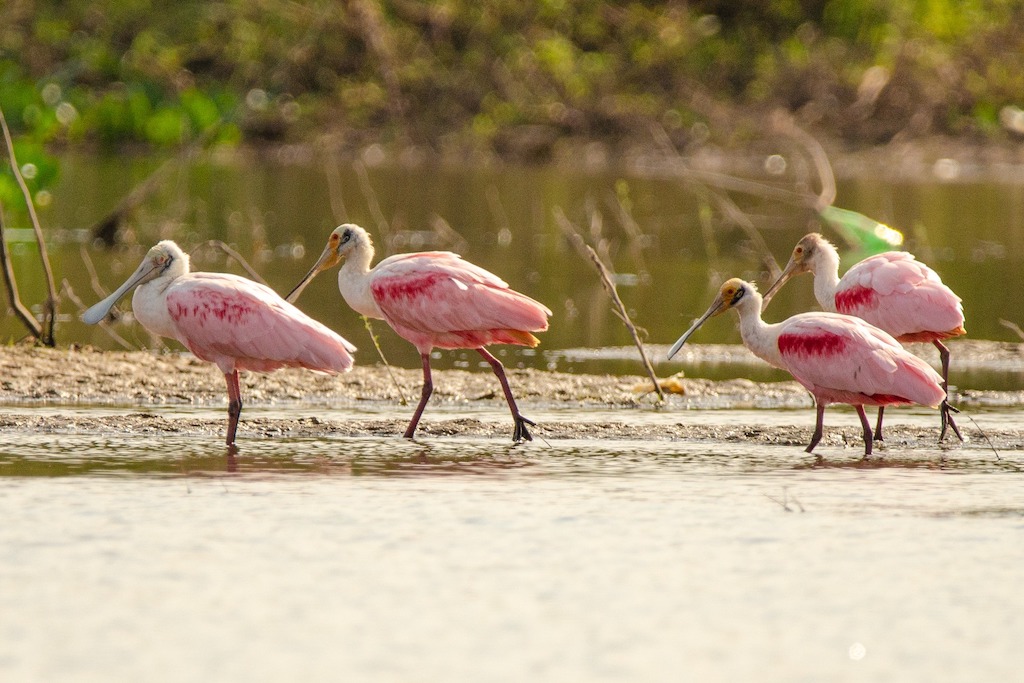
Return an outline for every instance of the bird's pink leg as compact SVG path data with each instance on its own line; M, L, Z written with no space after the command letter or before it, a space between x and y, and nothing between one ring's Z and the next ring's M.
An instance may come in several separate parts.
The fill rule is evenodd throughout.
M948 405L948 382L949 359L949 349L937 339L933 343L939 350L942 369L942 388L947 394L940 407L941 423L940 442L945 438L947 427L951 427L960 441L964 440L951 414L957 410Z
M884 406L879 406L878 411L876 428L873 436L874 440L879 441L883 440L882 428L882 424L884 411Z
M873 441L871 427L865 411L863 405L855 406L863 427L863 435L865 446L865 458L872 453L872 445Z
M532 442L532 436L525 425L536 426L536 423L522 416L519 411L512 392L507 380L502 363L484 348L480 347L476 350L487 360L500 382L515 423L513 441L517 443L524 440Z
M225 373L225 377L227 384L229 401L228 410L228 424L226 442L229 446L234 444L239 419L242 408L242 402L240 394L239 379L238 371L235 370L230 373Z
M426 405L432 393L433 388L429 358L429 353L421 353L421 357L423 369L423 383L420 402L417 407L404 435L404 438L412 439Z
M806 452L811 453L822 437L823 427L824 404L817 402L816 407L816 426L809 445L805 450Z

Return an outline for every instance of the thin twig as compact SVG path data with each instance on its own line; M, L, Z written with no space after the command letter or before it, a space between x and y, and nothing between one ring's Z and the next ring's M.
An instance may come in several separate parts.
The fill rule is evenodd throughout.
M389 363L384 355L377 336L372 327L370 318L365 315L361 317L368 332L372 342L378 354L383 362L388 373L396 387L400 396L400 403L403 407L408 405L408 401L405 395L402 387L395 376Z
M608 271L595 251L587 244L588 254L598 270L605 288L618 311L619 317L623 321L640 353L643 364L661 402L665 400L663 391L640 339L636 328L631 321Z
M999 323L1005 327L1013 331L1024 341L1024 330L1017 324L1007 320L1003 319L999 319Z
M638 277L641 283L646 284L650 282L651 276L644 257L642 243L644 235L640 227L618 193L614 193L614 202L613 207L617 210L619 223L627 235L631 254L636 265Z
M78 308L79 314L88 308L75 293L69 281L65 278L62 282L61 291ZM126 340L113 329L106 319L102 319L99 325L109 336L127 350L133 350L135 347Z
M210 240L195 247L191 253L194 254L203 248L212 247L220 250L230 257L238 262L245 271L249 274L250 278L264 285L269 286L263 277L253 268L250 265L242 255L221 240Z
M6 239L4 233L3 208L0 204L0 263L2 267L4 280L9 302L16 315L23 323L37 340L41 338L43 330L41 325L31 312L22 302L19 295L16 278L13 268L13 264L7 249Z
M47 288L48 297L44 305L43 335L39 339L45 346L55 347L54 331L58 298L54 277L40 223L36 213L31 193L22 175L16 156L13 141L2 108L0 108L0 123L7 148L11 169L14 174L25 201L27 210L39 250L40 258Z
M958 413L965 415L973 423L975 427L986 441L995 454L997 460L1002 460L1001 456L994 444L985 432L981 428L973 416L968 413L962 413L962 411L953 409Z
M365 164L357 160L354 166L361 189L366 198L368 207L372 215L378 226L378 230L381 235L382 242L390 252L391 246L390 226L384 215L377 197L374 191L367 172Z
M555 212L555 218L561 229L569 236L570 241L579 252L587 257L595 266L600 276L603 286L614 304L617 314L629 332L640 354L645 369L661 402L665 400L664 394L662 389L641 341L637 329L633 324L618 294L614 283L608 270L595 250L587 244L584 239L560 209L556 207Z
M773 126L777 131L794 138L805 148L815 167L821 184L821 190L817 198L816 209L819 213L834 203L837 193L835 178L827 153L819 141L811 135L799 127L792 116L786 112L779 109L772 118Z
M344 200L343 191L343 184L336 155L332 146L329 155L324 158L324 169L328 187L330 205L335 219L335 223L340 225L346 222L348 214Z
M80 255L90 279L90 284L93 291L100 299L105 298L109 293L102 285L90 255L84 244L80 244Z

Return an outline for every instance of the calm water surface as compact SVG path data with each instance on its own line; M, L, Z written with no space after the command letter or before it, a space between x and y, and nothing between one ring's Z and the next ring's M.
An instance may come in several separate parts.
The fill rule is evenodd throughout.
M414 443L397 438L252 439L232 458L214 438L0 432L0 681L216 680L501 681L999 681L1020 678L1024 632L1024 465L1018 452L891 448L865 468L856 449L825 448L821 467L797 447L704 442L542 441L514 448L499 440L440 438ZM120 283L154 241L170 236L191 249L209 238L230 242L284 293L305 273L332 227L348 218L372 229L384 253L426 248L454 248L544 302L556 313L540 352L506 354L506 364L636 375L635 360L597 357L591 351L630 344L590 267L567 245L552 216L557 208L608 247L626 304L654 343L668 344L707 306L721 280L734 274L756 280L761 272L742 231L717 217L702 225L700 194L657 175L513 168L484 171L377 163L363 167L301 152L217 156L180 169L126 227L138 247L108 252L94 247L86 229L157 165L158 159L68 158L44 217L56 270L88 304L99 298L82 263L88 256L107 290ZM840 178L840 204L903 229L911 249L930 261L964 300L972 337L1015 340L998 318L1023 323L1024 187L1019 169L1004 176L971 173L951 182L926 176L909 181L873 171ZM540 419L810 425L813 411L616 411L579 413L549 405L527 413ZM359 362L374 362L363 324L341 303L333 276L322 276L303 295L303 307L364 348ZM739 198L780 261L808 228L807 215L768 202ZM955 356L951 381L962 388L1024 388L1024 371L958 370ZM75 309L66 302L58 341L114 346L103 333L75 322ZM808 277L777 298L778 317L813 307ZM415 350L379 325L382 344L393 362L415 368ZM2 410L103 415L137 406L6 407ZM687 368L687 374L782 379L758 368ZM160 406L160 415L223 418L223 406ZM977 410L981 427L1020 427L1018 411ZM738 342L733 320L709 322L700 342ZM252 405L243 417L290 417L303 407ZM215 251L194 254L201 269L240 271ZM910 410L890 414L897 423L935 425L934 413ZM32 247L12 234L18 269L31 271ZM39 301L43 286L28 273L20 283L26 301ZM444 353L438 367L471 367L476 358ZM140 347L153 343L136 324L118 330ZM829 426L855 426L853 411L830 411ZM629 237L618 207L626 207L641 231ZM431 421L465 413L432 405ZM507 419L504 410L473 410L473 417ZM9 317L0 326L3 339L19 336ZM319 408L321 417L342 420L347 413ZM370 407L364 415L398 415Z
M998 461L990 451L891 450L876 467L860 468L855 452L828 447L823 467L792 446L758 447L742 444L558 441L513 448L491 440L314 439L249 441L233 459L213 440L85 435L0 434L0 666L4 681L74 680L494 680L859 680L946 681L1013 680L1020 670L1024 596L1019 587L1024 557L1024 462L1012 452Z

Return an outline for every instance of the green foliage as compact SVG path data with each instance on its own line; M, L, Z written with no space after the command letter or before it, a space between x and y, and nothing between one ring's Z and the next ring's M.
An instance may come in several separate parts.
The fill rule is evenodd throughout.
M598 0L430 0L370 0L293 2L289 0L179 0L171 4L145 0L9 0L0 10L0 101L16 133L41 143L182 145L222 121L221 140L301 138L324 130L340 130L354 140L393 135L428 143L455 133L489 143L510 139L520 130L548 130L545 141L566 135L622 140L647 135L651 121L701 122L724 107L745 110L780 106L811 113L817 122L856 142L878 142L908 127L911 117L924 112L932 132L999 134L998 113L1003 106L1020 103L1024 75L1024 8L1017 0L772 0L758 4L713 0L615 3ZM891 79L865 118L858 91L869 67L882 67ZM673 128L686 142L687 126Z

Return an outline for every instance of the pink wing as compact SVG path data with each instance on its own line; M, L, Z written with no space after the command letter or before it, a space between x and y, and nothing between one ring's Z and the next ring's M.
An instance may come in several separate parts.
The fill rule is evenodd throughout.
M352 367L355 348L346 340L284 300L268 287L235 275L216 273L192 273L175 279L166 298L168 310L178 332L178 339L199 358L216 363L224 373L237 369L267 372L282 367L299 367L331 373L346 371Z
M963 334L964 315L960 298L942 283L936 272L906 252L887 252L866 259L853 266L842 278L837 288L835 302L837 311L859 317L905 341L929 341Z
M448 252L424 252L394 256L380 262L373 270L371 288L373 297L388 323L402 336L412 342L423 354L433 347L448 348L474 348L496 343L536 346L537 340L529 332L547 330L550 310L538 302L509 288L507 284L495 275Z
M857 404L880 405L916 403L936 407L945 397L940 376L925 362L907 351L891 336L858 318L833 313L807 313L794 316L779 324L778 349L787 370L822 403L839 402Z

